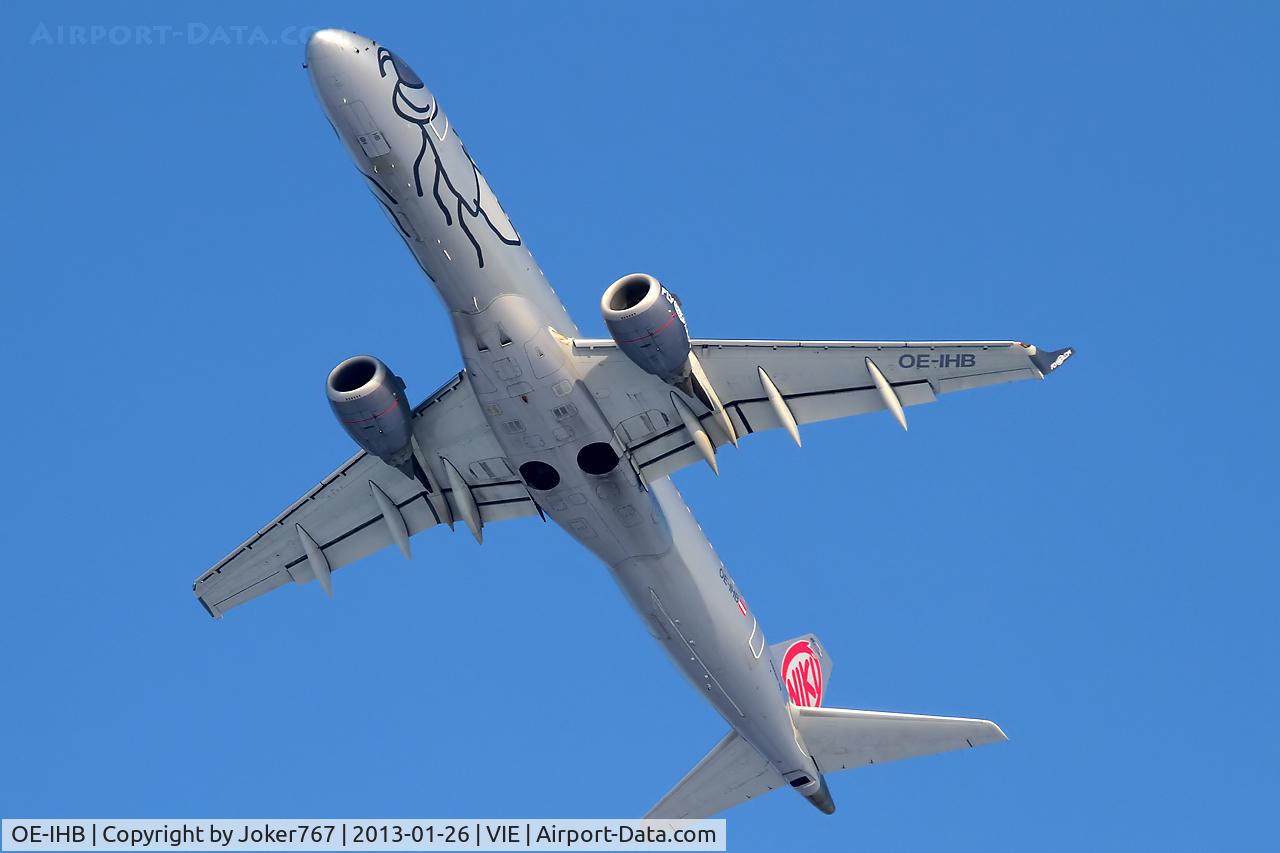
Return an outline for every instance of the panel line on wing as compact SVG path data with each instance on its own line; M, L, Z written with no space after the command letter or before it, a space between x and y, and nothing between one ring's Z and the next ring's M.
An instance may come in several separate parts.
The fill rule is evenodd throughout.
M782 395L787 400L875 390L875 385L855 386L817 391ZM633 453L685 429L682 423L648 437L641 441L627 448ZM750 433L754 432L741 409L741 406L754 403L768 403L767 397L742 397L724 404L726 408L734 407ZM895 388L929 384L929 380L922 379L890 383ZM646 465L679 451L671 451L642 464ZM713 416L712 412L697 416L701 422ZM692 443L684 445L691 448Z
M219 607L227 601L269 580L279 574L281 570L277 570L258 580L246 587L233 594L222 599L214 603L214 607ZM306 557L304 556L299 562L305 561Z

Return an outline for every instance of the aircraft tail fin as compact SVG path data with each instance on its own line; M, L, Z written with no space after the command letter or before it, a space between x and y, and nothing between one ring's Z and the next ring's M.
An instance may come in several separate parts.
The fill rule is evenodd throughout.
M799 736L823 774L917 756L998 742L1008 739L996 724L985 720L805 706L795 706L792 712ZM786 780L763 756L732 730L649 811L645 818L706 818L774 789L787 786ZM835 809L821 776L823 801L809 797L826 814Z
M776 670L786 689L791 703L798 706L819 706L829 684L832 665L832 660L815 634L811 633L771 645L770 651Z

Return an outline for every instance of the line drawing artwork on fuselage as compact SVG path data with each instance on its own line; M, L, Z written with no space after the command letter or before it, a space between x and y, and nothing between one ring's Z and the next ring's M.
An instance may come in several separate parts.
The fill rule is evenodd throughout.
M483 219L494 235L506 245L521 245L520 237L461 141L458 146L466 160L466 165L457 164L461 169L469 170L474 181L474 192L465 194L458 188L446 167L440 144L446 140L450 131L447 117L443 116L436 98L426 91L425 85L409 67L383 46L378 49L378 66L381 76L386 77L388 63L396 75L396 83L393 89L392 106L396 114L419 129L421 145L413 164L414 186L419 197L425 197L421 167L427 151L431 151L436 171L432 181L432 194L445 219L446 225L451 227L456 220L475 250L479 267L485 266L483 250L467 219ZM441 183L457 203L452 212L441 193ZM427 94L430 101L422 106L414 100L413 94ZM441 126L437 127L437 119L443 119Z

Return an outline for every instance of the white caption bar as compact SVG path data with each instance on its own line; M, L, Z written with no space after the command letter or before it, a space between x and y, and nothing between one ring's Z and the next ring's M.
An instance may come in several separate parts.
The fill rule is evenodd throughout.
M291 819L122 819L32 820L3 819L0 851L160 850L183 851L335 851L358 850L428 851L478 850L483 851L533 850L604 851L726 851L726 823L724 819L696 820L499 820L345 819L339 820Z

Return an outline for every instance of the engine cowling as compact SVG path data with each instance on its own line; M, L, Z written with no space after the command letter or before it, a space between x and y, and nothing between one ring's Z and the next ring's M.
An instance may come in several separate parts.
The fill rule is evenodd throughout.
M678 298L650 275L637 273L619 278L605 290L601 302L601 310L607 328L614 341L629 358L644 370L674 385L687 383L690 373L689 355L691 350L686 322Z
M412 449L411 412L404 393L405 383L380 360L369 355L358 355L340 362L329 374L326 383L326 391L333 412L346 431L360 447L388 464L400 468L411 465Z

